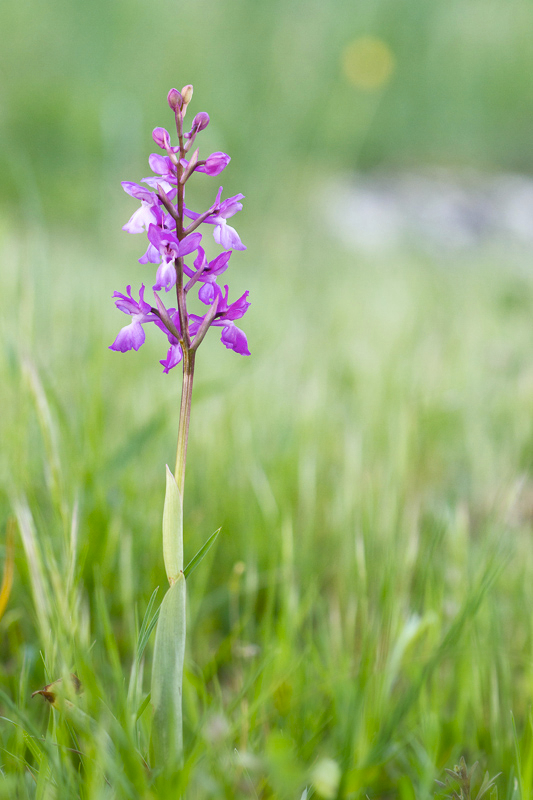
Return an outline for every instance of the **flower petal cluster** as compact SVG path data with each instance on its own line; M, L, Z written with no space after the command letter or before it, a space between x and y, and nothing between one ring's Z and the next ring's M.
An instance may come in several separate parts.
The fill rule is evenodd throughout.
M240 200L244 198L244 195L238 194L221 202L221 195L224 187L220 187L215 202L209 209L209 216L206 217L205 223L214 225L215 229L213 234L215 241L223 247L235 250L246 250L236 230L227 224L227 220L243 209ZM194 221L198 219L202 215L185 208L185 215L190 219Z
M247 290L238 300L229 305L228 300L229 287L224 285L224 296L219 286L214 284L214 296L213 303L218 299L217 310L217 316L211 325L223 328L221 338L222 343L228 348L242 355L250 355L247 342L246 336L243 331L234 324L234 321L243 317L250 305L247 298L249 293ZM202 318L191 316L200 323Z
M223 200L221 186L213 204L204 212L195 212L185 205L185 184L195 172L217 177L230 162L230 155L217 151L200 161L198 149L191 153L196 137L209 125L209 115L203 111L195 115L189 131L183 131L183 121L193 91L190 86L179 92L173 88L168 95L168 102L175 115L178 144L172 145L170 133L163 127L153 129L153 141L165 154L151 153L148 164L154 175L142 179L141 184L128 181L121 182L125 192L142 203L123 227L128 234L146 233L148 241L146 252L139 258L139 263L156 266L153 288L155 307L144 300L145 285L140 286L139 300L134 299L129 285L126 294L115 292L113 296L117 308L131 318L130 323L122 328L110 348L122 352L139 349L145 340L145 324L152 323L166 335L169 345L166 357L160 361L166 373L182 361L184 348L195 350L210 327L222 327L221 340L225 347L242 355L250 355L245 333L235 325L235 320L242 318L249 306L247 290L237 301L229 303L229 286L220 287L217 281L228 268L232 251L246 249L237 231L226 222L242 209L242 193ZM198 229L205 224L213 226L213 240L224 249L210 262L201 243L203 235ZM208 308L204 315L189 313L187 306L188 293L195 287L198 291L198 298ZM173 289L176 294L176 307L166 308L158 293L164 290L166 294Z
M144 301L144 294L145 288L142 284L139 294L139 302L134 300L131 293L131 286L127 286L127 296L118 292L114 292L115 304L118 309L131 316L131 323L121 329L110 349L125 352L131 349L138 350L145 340L145 333L143 328L143 324L157 320L149 304Z

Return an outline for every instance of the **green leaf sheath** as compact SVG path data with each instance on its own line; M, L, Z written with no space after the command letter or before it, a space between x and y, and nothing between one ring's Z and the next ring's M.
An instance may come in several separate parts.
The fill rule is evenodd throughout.
M166 490L163 514L163 551L166 573L170 583L174 583L183 570L183 514L182 497L173 474L166 465Z
M151 692L151 700L154 711L152 726L152 743L154 759L156 768L174 769L180 765L183 757L182 708L182 685L186 630L186 581L182 572L165 595L161 606L155 640Z

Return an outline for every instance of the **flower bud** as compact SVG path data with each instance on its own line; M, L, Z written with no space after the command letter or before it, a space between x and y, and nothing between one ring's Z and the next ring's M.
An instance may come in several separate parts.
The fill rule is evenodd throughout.
M193 131L198 132L204 130L208 126L209 122L209 115L205 112L200 112L193 118L192 129Z
M181 92L183 99L182 114L184 118L187 110L188 105L192 99L193 93L193 86L189 84L183 87Z
M153 134L152 134L154 142L161 148L166 150L166 149L170 148L170 136L167 130L161 127L157 127L153 130Z
M183 102L183 98L180 92L177 89L173 88L169 91L167 98L168 103L171 109L175 111L181 108Z
M182 98L185 105L189 104L192 98L193 94L193 86L189 84L183 87L181 91Z
M221 152L215 152L208 157L203 164L197 168L197 170L211 176L216 176L221 173L231 160L229 155Z

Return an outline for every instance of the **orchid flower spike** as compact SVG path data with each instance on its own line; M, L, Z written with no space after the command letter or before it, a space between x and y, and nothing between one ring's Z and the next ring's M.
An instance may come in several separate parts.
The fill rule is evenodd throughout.
M155 268L152 283L154 291L176 292L176 308L167 311L158 295L155 308L144 301L144 283L139 292L139 301L134 299L129 285L126 294L114 293L116 307L131 317L130 324L122 328L110 348L122 352L139 349L145 340L144 326L151 322L165 334L170 345L166 358L161 361L165 373L184 360L184 355L195 350L209 327L222 327L222 344L241 355L249 355L246 335L234 325L234 320L242 317L249 307L248 292L228 306L228 286L223 292L217 282L220 275L227 271L232 250L246 250L237 231L226 221L242 210L242 193L223 200L221 186L212 205L204 212L193 211L185 205L185 186L197 172L210 177L218 176L230 163L230 156L219 151L200 157L197 149L191 156L187 155L195 139L209 125L209 114L201 111L194 116L189 132L183 131L183 119L193 96L193 87L189 83L179 91L174 88L169 91L167 100L175 118L177 138L173 146L169 131L162 127L153 128L153 142L164 152L151 154L148 159L153 175L142 179L141 184L128 181L122 183L125 192L142 203L122 228L130 234L147 233L148 249L139 259L140 263ZM214 241L224 249L210 262L206 258L200 228L204 225L213 226ZM199 300L209 308L203 316L189 313L187 301L193 288L197 289ZM192 268L184 261L189 256L194 259Z

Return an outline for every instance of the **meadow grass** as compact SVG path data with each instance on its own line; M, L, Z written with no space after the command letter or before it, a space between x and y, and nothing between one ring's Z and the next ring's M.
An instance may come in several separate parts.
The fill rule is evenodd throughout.
M533 760L531 718L531 487L533 367L528 346L533 280L529 272L493 253L463 257L464 263L440 264L406 253L378 261L344 252L302 211L288 224L276 218L276 240L262 222L246 231L253 270L234 274L252 293L248 332L253 358L236 358L211 337L199 357L193 409L185 517L186 561L218 526L223 528L215 547L189 580L189 632L184 694L186 764L179 785L154 787L145 762L149 759L149 625L166 583L159 541L165 462L172 462L176 431L179 380L160 374L155 336L133 358L106 350L120 321L107 298L115 256L119 274L127 256L72 249L56 234L40 249L39 234L2 232L2 262L10 264L2 297L1 406L1 517L17 519L14 585L2 620L1 768L0 796L38 798L165 797L300 798L321 758L333 758L343 772L338 797L430 797L436 779L462 755L496 773L502 797L529 798ZM56 711L32 692L61 676L70 705ZM75 694L67 677L76 672L84 692ZM41 252L41 270L27 269L35 251Z
M335 171L427 163L530 170L532 5L525 0L365 2L206 0L181 8L172 0L154 6L134 0L29 2L0 5L2 94L0 146L0 525L0 563L7 577L0 589L0 798L232 798L311 798L318 766L333 758L342 776L330 798L426 798L461 756L497 774L501 798L529 799L533 782L532 667L533 370L530 345L533 278L527 264L509 250L474 251L436 260L405 250L376 259L343 251L322 221L322 185ZM122 322L110 299L113 291L144 280L139 240L119 232L134 207L118 184L145 174L151 127L165 123L161 102L171 85L193 81L200 106L213 112L205 146L233 154L224 189L248 196L238 229L249 248L232 266L235 291L250 288L251 307L245 325L253 356L238 359L210 335L199 354L192 418L185 515L186 561L222 525L216 545L189 580L189 631L185 680L185 768L173 786L156 785L148 769L152 624L165 584L160 532L166 462L173 465L179 400L179 376L163 376L157 362L165 354L154 336L137 354L121 355L107 349ZM373 94L355 90L342 68L345 47L365 34L379 37L390 48L396 67L389 85ZM65 697L57 710L32 693L60 677ZM84 693L75 694L70 673L80 678ZM198 207L213 198L197 194Z

